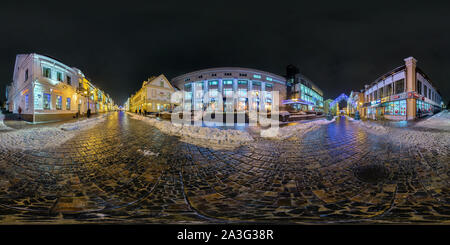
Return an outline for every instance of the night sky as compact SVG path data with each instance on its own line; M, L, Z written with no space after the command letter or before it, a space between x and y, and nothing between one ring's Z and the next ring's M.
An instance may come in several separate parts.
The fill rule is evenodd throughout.
M243 1L148 1L142 2L124 1L102 2L88 1L28 2L0 3L0 91L4 100L5 86L12 80L15 55L21 53L38 53L55 57L67 65L79 68L90 78L93 83L111 95L117 104L122 105L128 96L140 88L142 81L153 75L165 74L168 79L195 70L213 67L234 66L260 69L284 76L286 64L294 64L323 90L325 99L337 97L342 92L348 93L352 90L359 90L381 75L403 64L403 59L413 55L418 61L418 65L428 74L447 103L450 96L450 3L433 4L429 1L412 2L404 1L397 3L379 1L354 3L313 1Z

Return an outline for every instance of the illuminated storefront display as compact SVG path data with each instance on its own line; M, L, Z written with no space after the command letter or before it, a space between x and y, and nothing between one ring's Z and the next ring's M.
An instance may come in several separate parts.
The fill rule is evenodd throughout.
M406 100L402 100L398 101L384 103L383 102L382 107L384 107L384 114L389 115L398 115L405 116L406 114Z

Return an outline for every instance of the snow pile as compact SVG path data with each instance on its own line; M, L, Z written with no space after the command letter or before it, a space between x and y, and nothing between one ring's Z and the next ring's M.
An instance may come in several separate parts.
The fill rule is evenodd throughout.
M264 113L258 113L254 112L256 113L250 113L248 114L250 122L253 123L254 123L258 122L260 125L265 126L269 126L273 124L279 124L279 121L277 117L277 119L273 119L266 114ZM273 116L272 114L271 116Z
M369 132L374 134L381 135L388 133L389 129L379 124L373 122L358 120L353 120L355 119L351 120L349 121L351 121L358 124L361 127Z
M159 156L159 153L155 153L149 150L145 150L144 148L144 150L138 149L137 151L145 156Z
M326 125L335 121L335 117L331 120L321 119L304 123L300 123L292 126L287 126L280 128L270 128L265 130L261 130L261 137L274 139L283 140L293 137L299 139L306 133L316 129L323 125Z
M8 149L35 150L38 150L55 147L59 146L76 135L81 130L88 129L105 120L106 115L104 115L99 117L85 120L78 122L64 124L58 127L38 127L1 133L0 136L0 147Z
M155 127L165 134L181 137L182 141L199 145L204 145L209 147L218 149L223 148L231 148L236 147L246 142L254 141L248 132L230 129L224 130L193 125L186 125L174 124L168 121L163 121L152 118L145 117L128 113L132 118L143 121Z
M415 126L415 127L419 127L432 128L437 129L450 130L450 112L447 110L440 112L429 118L425 120L418 122Z
M105 114L98 117L84 120L79 121L71 123L66 123L60 126L59 128L62 130L67 131L71 131L83 129L87 129L92 127L99 123L105 121L107 115Z
M4 120L4 116L0 111L0 131L11 130L13 129L5 125L3 121Z
M386 138L390 141L396 144L435 150L440 154L450 154L450 123L449 125L450 116L448 111L439 113L432 117L417 123L413 126L409 127L401 128L385 126L380 125L375 122L361 121L354 121L354 123L358 123L361 127L369 132Z

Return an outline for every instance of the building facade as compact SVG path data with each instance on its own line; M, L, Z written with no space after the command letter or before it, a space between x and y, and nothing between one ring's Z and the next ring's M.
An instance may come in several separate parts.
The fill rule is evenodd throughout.
M292 65L288 65L286 69L287 73L287 82L286 80L287 88L287 99L282 102L284 103L289 111L309 111L324 112L324 107L323 92L317 85L305 76L299 72L298 68Z
M168 80L162 73L160 76L154 77L149 78L148 80L143 82L142 87L134 94L129 98L127 107L129 111L136 112L156 112L169 111L173 110L174 104L171 103L171 96L175 91L175 89Z
M232 67L221 67L196 71L173 78L171 81L175 86L184 91L183 106L183 110L212 110L228 112L253 110L258 111L271 111L273 105L277 104L282 108L282 102L286 97L286 78L264 71L246 68ZM274 98L272 91L278 91L279 94L277 103L273 103Z
M113 106L113 102L108 95L93 86L79 69L70 67L55 59L50 57L33 53L31 54L20 54L16 56L13 77L13 82L6 88L7 104L8 110L16 114L20 114L20 117L25 120L35 122L60 120L72 118L77 115L84 115L90 107L92 113L102 112L111 110Z
M430 79L421 69L416 66L417 60L411 57L404 59L405 64L385 74L377 79L370 85L366 85L364 91L364 97L363 114L367 118L375 119L380 118L384 118L392 120L411 120L424 115L436 113L442 109L443 103L442 98L439 92L433 84Z

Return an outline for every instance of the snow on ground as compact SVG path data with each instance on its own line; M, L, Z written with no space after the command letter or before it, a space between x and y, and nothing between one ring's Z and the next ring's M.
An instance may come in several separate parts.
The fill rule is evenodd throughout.
M363 121L353 121L357 123L364 129L365 129L370 133L386 137L391 141L400 144L410 146L415 146L436 151L441 154L450 154L450 116L448 111L444 111L429 118L419 122L411 126L402 128L386 126L383 126L375 122Z
M144 148L144 150L138 149L137 151L145 156L158 156L159 154L160 153L155 153L149 150L145 150Z
M211 147L217 149L227 149L235 147L247 142L253 141L253 139L248 132L244 131L230 129L226 130L215 128L211 128L193 125L184 125L174 124L169 121L164 121L153 118L146 117L129 113L132 118L143 121L155 127L165 134L176 136L180 136L182 141L194 144Z
M279 128L272 128L261 130L261 137L274 139L283 140L293 137L299 139L306 133L316 129L323 125L326 125L335 121L335 116L332 120L322 119L312 121L304 123L300 123L292 126L287 126Z
M383 135L387 133L388 132L388 128L375 122L369 121L355 120L354 118L347 116L346 117L348 120L358 124L358 125L371 133L379 135Z
M8 149L37 150L59 146L76 135L79 131L91 128L101 122L105 121L107 115L105 114L98 117L83 120L71 123L67 123L54 127L37 127L0 133L0 147Z
M5 125L3 121L4 120L4 116L0 111L0 131L2 131L13 130L13 129Z
M414 127L420 127L438 129L446 130L450 130L450 111L446 110L432 116L432 117L426 119L415 124Z

